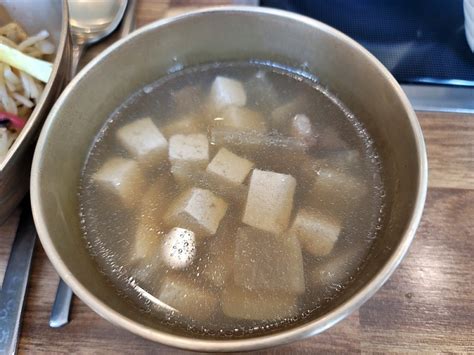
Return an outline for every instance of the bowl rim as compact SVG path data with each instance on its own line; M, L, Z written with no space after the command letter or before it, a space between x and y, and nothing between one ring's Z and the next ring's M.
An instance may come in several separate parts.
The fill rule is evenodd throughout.
M41 117L46 102L50 95L52 94L58 80L62 79L61 65L66 55L69 36L69 14L67 0L61 0L61 16L62 14L60 34L56 52L54 57L53 66L50 78L46 84L38 102L35 106L26 123L17 138L9 149L3 161L0 161L0 174L10 166L17 163L17 159L13 158L18 154L21 154L21 147L31 142L31 136L33 136L37 130L34 128L41 124Z
M63 280L71 287L75 294L97 313L114 324L150 340L173 347L198 351L238 351L255 350L288 343L320 333L332 326L360 307L365 302L384 284L405 256L412 241L421 218L426 196L428 180L427 156L422 131L415 113L402 89L392 75L375 57L359 44L341 32L316 20L300 15L277 9L243 6L224 6L207 8L156 21L141 28L110 46L94 59L71 81L53 107L42 130L34 155L31 177L31 200L34 219L39 237L47 255ZM383 76L397 94L408 117L414 136L417 151L418 171L417 191L414 201L413 211L398 245L390 257L373 278L350 298L327 314L307 323L276 333L253 338L233 340L213 340L193 338L172 334L152 328L136 322L119 313L97 298L71 274L50 240L43 215L43 208L40 193L40 176L42 161L42 152L47 141L48 133L55 122L55 118L62 105L76 86L96 64L100 62L119 47L146 33L176 21L186 20L197 16L208 15L214 13L239 13L262 14L284 18L288 20L301 22L320 31L323 31L342 40L360 52Z

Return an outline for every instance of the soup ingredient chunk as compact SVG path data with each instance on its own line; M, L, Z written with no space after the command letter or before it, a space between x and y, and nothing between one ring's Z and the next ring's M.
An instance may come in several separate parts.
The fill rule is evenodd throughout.
M173 119L163 127L162 126L161 130L163 134L167 139L174 135L183 134L187 135L192 134L198 133L203 130L196 117L189 115L179 118Z
M290 126L290 135L302 141L306 146L311 147L316 144L316 136L311 122L308 116L303 114L297 114L292 118Z
M305 113L306 110L304 110L308 105L307 101L304 97L298 96L290 101L278 107L272 111L270 116L271 120L271 127L283 133L287 134L290 126L291 120L295 115Z
M162 282L162 286L157 297L159 300L183 315L199 321L208 319L216 311L218 304L218 299L213 293L194 284L191 280L175 275L167 275Z
M137 226L130 258L134 262L141 261L147 264L154 262L159 252L161 239L164 234L160 227L159 220L155 217L164 213L169 202L172 189L171 178L164 176L155 180L151 186L145 192L142 201L137 207L140 212L137 217Z
M362 168L361 163L361 156L357 150L337 150L335 151L328 151L322 156L316 160L316 164L321 168L328 169L332 168L337 171L342 172L348 174L353 174L358 171Z
M200 92L202 91L202 87L189 85L179 89L175 91L171 92L171 95L176 111L181 112L195 110L198 103L196 98L200 96Z
M140 221L135 234L135 237L131 255L131 262L141 262L144 264L153 263L156 258L159 254L160 245L161 237L162 232L157 228L152 225L146 223L142 221Z
M166 265L173 269L182 269L188 266L193 262L196 252L195 234L191 231L183 228L176 227L171 229L165 237L162 246L161 254Z
M171 171L178 180L184 178L187 171L191 169L205 169L209 161L209 146L207 138L204 134L193 134L185 135L180 134L171 136L169 143L169 159L172 165Z
M256 157L261 156L260 150L266 149L272 152L283 153L304 153L307 147L303 142L293 137L287 137L277 133L263 133L252 131L246 131L242 132L233 130L226 127L215 127L211 129L211 143L220 146L232 147L232 149L237 150Z
M355 206L367 192L367 186L356 177L339 171L335 169L320 167L314 179L313 185L308 194L316 208L323 210L333 211L338 214L342 210L346 211Z
M274 292L283 292L291 294L302 294L305 290L305 285L302 254L300 245L298 240L285 235L276 236L272 234L263 232L247 227L242 227L237 231L234 258L234 281L237 286L253 291L264 290Z
M227 285L223 291L221 297L221 301L222 311L226 316L239 319L256 320L279 320L290 317L295 316L298 310L297 301L297 295L281 294L270 292L256 292L237 287L234 285Z
M209 256L203 259L202 274L205 279L214 286L220 288L226 284L232 273L234 258L234 249L235 245L234 236L235 231L229 228L229 222L227 224L223 221L215 237L209 241L209 245L207 251Z
M245 87L249 100L253 100L258 104L265 103L269 107L277 107L280 101L278 93L271 79L270 79L265 71L257 71L249 80L245 82Z
M225 201L208 190L197 188L190 188L182 193L171 205L165 215L164 220L168 226L185 228L194 232L199 236L207 236L215 234L219 226L220 222L226 213L228 205Z
M217 118L214 119L213 126L218 127L223 127L230 128L237 131L247 131L266 132L267 130L265 119L261 113L248 109L244 107L233 106L229 106L222 111Z
M314 256L321 256L329 254L332 250L334 245L336 242L341 231L341 225L336 219L319 212L311 211L307 209L301 209L297 213L290 232L294 236L299 239L300 242L303 249Z
M245 106L247 101L246 93L243 86L240 81L233 79L221 76L217 76L213 83L211 87L210 94L210 101L218 111L219 110L229 105L240 106Z
M254 165L252 162L235 154L224 148L221 148L207 167L206 171L213 176L214 176L225 183L232 184L242 184L245 179L250 172Z
M296 180L290 175L254 169L251 177L248 195L244 215L242 221L246 224L259 229L273 233L279 234L286 230L288 226L293 206L293 199L296 186Z
M135 158L140 161L157 162L166 159L168 147L168 143L166 139L150 118L142 118L144 119L137 120L124 126L117 130L117 137L122 146Z
M105 162L103 166L93 175L93 180L102 187L110 191L122 199L124 206L131 207L137 203L137 195L139 196L143 193L145 185L144 178L139 168L138 163L132 160L116 157L114 157Z
M308 276L309 280L314 286L319 287L335 284L341 284L348 280L352 274L349 270L351 269L351 265L354 267L362 263L364 251L351 247L353 248L348 248L333 256L323 258L314 265L308 268Z

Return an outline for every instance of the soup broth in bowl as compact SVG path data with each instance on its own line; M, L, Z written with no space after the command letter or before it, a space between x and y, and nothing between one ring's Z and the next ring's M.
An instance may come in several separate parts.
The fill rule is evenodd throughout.
M270 332L310 316L338 297L357 275L384 220L384 185L382 177L382 165L372 139L362 123L333 95L312 76L271 63L245 62L227 62L189 68L168 75L136 92L112 113L93 143L82 172L79 194L82 232L90 253L111 284L140 312L144 312L162 322L207 337L244 336L250 334Z

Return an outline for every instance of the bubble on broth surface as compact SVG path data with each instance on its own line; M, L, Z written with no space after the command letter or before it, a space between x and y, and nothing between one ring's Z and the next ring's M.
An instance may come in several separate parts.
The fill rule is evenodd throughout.
M151 320L200 337L211 338L245 337L271 333L319 314L341 296L362 270L372 244L383 228L385 216L383 165L374 141L365 127L329 90L319 84L317 78L305 72L305 67L295 70L270 62L234 62L205 65L184 70L178 62L170 74L141 88L113 112L96 137L84 166L79 188L80 222L87 249L108 281L129 304ZM298 211L305 210L311 215L330 214L340 228L335 244L327 255L301 248L305 288L298 287L296 293L264 289L235 273L241 270L251 270L256 276L251 280L262 280L273 265L261 265L256 261L278 262L280 250L251 250L240 250L235 258L235 242L239 228L250 228L242 219L248 199L252 170L237 181L216 178L205 168L223 147L238 161L251 162L252 168L279 174L287 180L289 175L296 180L290 218L281 228L264 227L275 233L267 244L276 249L296 244L280 243L278 238L299 238L289 232ZM125 124L148 117L168 141L174 135L203 134L208 140L208 157L192 164L192 150L188 158L140 165L146 184L155 187L136 194L134 204L124 204L115 193L94 181L93 175L111 158L135 159L116 137L117 130ZM217 76L239 81L246 92L245 109L216 107L209 98L212 85ZM202 208L181 207L171 222L162 218L179 203L179 196L191 189L209 191L199 195L209 196L209 212L218 207L212 201L224 200L227 207L224 215L208 213ZM163 250L167 251L166 237L174 227L193 233L195 244L183 260L178 249L170 260L163 257ZM314 137L309 145L292 134L290 122L295 115L305 115L309 119ZM227 289L237 286L239 298L226 299L234 307L226 316L222 306ZM219 95L231 103L243 104L242 93L236 100L224 85ZM286 307L284 302L291 302L292 312L275 312L276 307ZM359 192L355 193L346 185L356 180ZM325 176L336 176L343 180L336 184L330 179L325 183ZM243 260L260 266L248 267L234 264ZM188 248L178 238L170 247ZM311 222L311 230L318 234L317 220ZM280 193L276 190L268 193L275 199L281 198ZM252 125L252 117L266 120ZM251 308L260 305L258 318ZM202 228L201 224L207 225L212 218L212 228ZM230 115L230 125L224 125L226 115ZM273 306L266 310L262 307L272 302ZM236 114L248 115L242 121ZM195 206L205 206L200 199ZM227 171L221 171L222 176L229 176ZM275 283L263 282L267 287ZM257 228L255 238L260 236Z

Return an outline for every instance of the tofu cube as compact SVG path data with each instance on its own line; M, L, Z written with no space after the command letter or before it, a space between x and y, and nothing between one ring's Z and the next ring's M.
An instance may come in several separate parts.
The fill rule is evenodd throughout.
M304 293L305 289L305 284L302 251L298 240L285 235L277 236L247 227L240 227L236 235L236 240L234 256L234 282L236 286L252 291L265 290L271 292L282 292L296 295Z
M142 118L144 119L137 120L124 126L117 130L117 137L120 143L129 153L133 157L139 161L152 162L158 162L167 158L168 143L166 139L150 118Z
M173 119L165 125L160 129L164 136L168 139L173 135L184 134L186 135L198 133L204 131L202 124L196 117L192 116L184 116L177 119Z
M296 186L296 180L290 175L254 169L251 176L248 195L242 222L253 227L276 234L280 234L287 229L289 222L293 206L293 199Z
M111 192L120 198L126 207L133 207L139 199L137 197L143 194L145 187L145 181L140 169L138 163L132 160L116 157L108 160L104 164L93 176L93 181L103 188Z
M334 218L325 214L307 209L300 209L297 213L289 234L299 239L302 249L314 256L323 256L329 254L332 250L337 240L342 228L340 223Z
M196 246L195 235L192 231L182 228L174 227L166 235L162 243L161 255L164 262L170 269L184 269L193 263L196 253Z
M203 321L210 318L216 311L218 304L218 300L215 294L196 285L191 280L175 275L168 275L162 280L162 285L157 298L168 307L180 313L184 316L199 321Z
M226 183L231 184L242 184L254 165L252 162L235 154L224 148L221 148L208 165L206 171Z
M227 106L223 111L218 114L218 117L214 118L213 125L215 127L223 127L230 128L237 131L246 131L267 132L266 122L262 114L251 110L244 107L232 106Z
M297 296L285 294L276 294L272 292L259 292L251 291L231 285L227 285L223 291L221 297L221 305L223 313L229 317L239 319L267 321L274 321L294 316L298 314L298 301Z
M215 234L219 226L220 222L226 213L228 205L225 201L214 194L211 191L199 188L190 188L182 193L170 206L164 217L165 223L170 227L178 227L185 228L195 233L199 236L207 236Z
M185 135L180 134L171 136L169 143L169 159L172 165L172 170L173 175L180 176L180 171L188 169L205 169L209 161L209 146L207 138L204 134L193 134Z
M218 111L227 106L245 106L247 101L246 93L242 84L237 80L232 79L225 77L217 76L214 81L211 87L209 97L210 105L214 106L217 111Z

